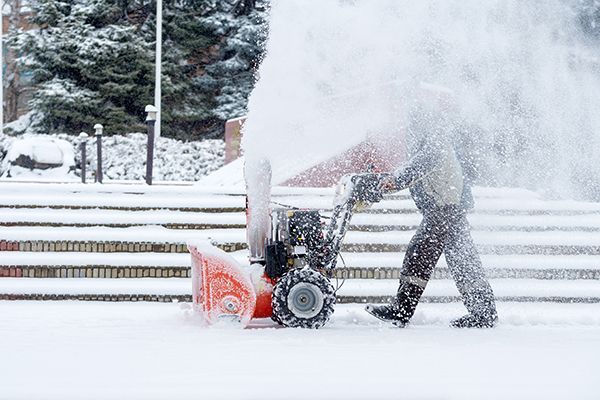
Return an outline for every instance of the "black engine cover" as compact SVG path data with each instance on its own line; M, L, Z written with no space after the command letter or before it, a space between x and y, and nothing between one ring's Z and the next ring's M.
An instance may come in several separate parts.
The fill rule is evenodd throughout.
M273 279L278 278L285 274L288 270L287 263L287 252L284 243L280 241L276 242L265 246L265 272L269 278Z

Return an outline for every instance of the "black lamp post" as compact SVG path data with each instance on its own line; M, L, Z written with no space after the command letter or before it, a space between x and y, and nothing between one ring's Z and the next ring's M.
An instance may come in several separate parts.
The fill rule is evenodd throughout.
M148 105L145 107L145 111L147 114L146 123L147 121L147 133L148 137L147 148L146 173L146 182L148 185L152 185L153 163L154 150L155 132L155 127L157 115L157 108L152 105Z
M80 142L81 158L81 182L85 184L86 182L86 175L87 155L87 150L86 146L87 144L88 134L82 131L79 135Z
M94 127L96 139L97 149L97 167L96 176L97 182L102 183L103 179L102 162L102 144L103 126L100 124L96 124Z

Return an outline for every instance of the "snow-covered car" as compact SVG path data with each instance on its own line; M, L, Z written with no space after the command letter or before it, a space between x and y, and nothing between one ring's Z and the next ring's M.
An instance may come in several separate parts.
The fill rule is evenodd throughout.
M6 155L1 165L1 177L6 178L71 178L75 177L75 163L73 146L69 142L59 139L36 136L36 137L25 138L13 141L9 148Z

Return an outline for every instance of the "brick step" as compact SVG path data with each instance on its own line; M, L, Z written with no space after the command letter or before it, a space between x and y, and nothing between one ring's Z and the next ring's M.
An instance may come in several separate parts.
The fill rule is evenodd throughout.
M176 303L192 301L192 295L160 295L138 294L58 294L4 294L0 293L0 301L62 301L66 300L75 301L116 302L174 302ZM581 304L595 304L600 303L600 297L579 297L557 296L497 296L495 302L546 303ZM391 300L391 296L352 296L336 295L337 304L355 304L378 303L387 303ZM463 300L458 296L423 296L420 300L421 303L459 303Z
M137 294L50 294L34 294L4 294L0 293L0 300L17 301L58 301L63 300L92 301L115 302L192 302L192 295L159 295Z
M90 205L61 203L57 204L37 204L33 203L15 204L0 203L0 209L42 209L46 208L57 210L104 210L127 211L138 211L167 210L183 212L220 213L245 212L245 206L190 206L164 205L104 205L99 203ZM491 208L480 208L475 209L475 214L486 215L515 216L592 216L596 217L600 214L600 210L592 209L547 209L543 208L533 209ZM413 215L419 215L418 211L413 205L407 204L401 207L380 203L372 208L361 211L361 214L381 214L388 215L392 214ZM318 210L326 212L331 210L331 202L317 206L304 206L301 201L296 204L284 204L293 207Z
M0 241L0 251L52 252L91 252L95 253L132 252L187 253L187 246L183 243L124 242L108 241L50 241L36 240L34 241ZM562 246L552 245L477 245L480 254L488 254L509 255L513 254L526 255L600 255L600 246L576 245L566 245ZM342 246L342 251L351 253L406 252L407 244L371 243L347 243ZM228 252L242 250L247 248L247 243L236 242L216 244L218 247Z
M551 280L600 280L600 264L598 269L547 268L542 269L538 268L485 268L485 273L488 279L528 279ZM401 267L368 268L351 267L347 268L336 268L334 274L334 278L343 279L377 279L375 280L390 279L397 280L399 278ZM452 279L452 275L449 269L444 267L438 267L433 271L432 279Z
M474 213L480 215L514 216L591 216L596 217L600 215L600 211L596 210L556 209L521 209L499 208L476 208ZM389 215L397 214L406 215L420 215L417 209L412 207L407 207L403 208L395 208L391 207L383 208L375 207L361 211L360 214ZM329 211L329 207L323 208L314 208L319 210Z
M186 243L162 242L163 243L149 242L99 241L79 241L63 240L49 241L43 240L21 241L12 241L0 240L0 251L42 252L77 252L100 253L118 253L122 252L133 253L145 253L149 252L158 253L188 253L187 247ZM245 243L220 243L215 245L227 252L239 251L248 247Z
M217 206L213 207L181 206L156 205L140 206L128 205L124 206L118 205L110 205L94 204L90 205L66 204L6 204L0 203L0 209L10 210L11 209L42 209L65 210L105 210L128 211L141 211L168 210L185 212L220 213L245 212L245 206Z
M149 226L160 226L168 229L187 230L230 229L246 229L245 223L180 223L168 222L146 223L132 223L106 222L102 223L86 222L62 222L40 221L0 221L0 227L63 227L86 228L97 227L99 226L113 228L125 228ZM500 231L513 232L600 232L600 226L579 226L575 225L567 226L554 226L550 225L538 226L526 226L498 225L488 226L472 224L473 231L502 232ZM351 224L348 230L359 232L399 232L414 231L418 228L418 224L387 225L367 224Z
M578 304L593 304L600 303L600 297L593 296L583 297L557 296L496 296L496 302L509 302L532 303L555 303ZM393 298L389 296L351 296L337 295L337 301L341 304L372 303L376 304L389 303ZM419 302L428 303L459 303L463 301L460 296L430 296L424 295Z
M140 253L148 252L165 253L187 253L187 247L185 243L164 242L160 243L150 242L96 241L76 241L66 240L48 241L42 240L20 241L12 241L0 240L0 251L47 252L86 252L97 253L131 252ZM509 255L513 254L526 255L600 255L600 245L531 245L477 245L480 254L486 254ZM373 253L406 252L407 244L371 243L347 243L342 246L342 251L352 253ZM220 243L216 246L228 252L239 251L247 248L247 244L240 242Z
M503 225L485 225L471 224L472 230L477 231L500 232L500 231L515 232L548 232L552 231L563 232L600 232L600 226L579 226L575 225L567 226L559 226L545 225L541 226ZM387 225L365 224L360 225L352 224L348 227L350 231L365 232L391 232L414 231L418 228L419 224L410 225L406 224L398 225Z
M480 254L485 255L489 255L493 254L498 255L536 255L600 255L600 245L542 245L531 244L527 245L478 245L476 246ZM342 246L342 251L352 253L374 253L405 252L408 246L404 244L372 243L347 243Z
M147 278L169 278L173 277L180 278L187 278L191 276L191 268L188 266L138 266L134 265L128 266L95 265L66 265L62 266L52 265L36 265L34 266L0 266L0 277L31 278Z
M95 227L124 228L151 226L160 226L168 229L189 230L227 229L245 229L245 223L236 224L203 223L198 224L192 223L91 223L77 222L73 223L65 222L32 222L28 221L12 222L0 222L0 227L65 227L86 228Z
M31 278L166 278L174 277L179 278L187 278L191 276L191 270L189 266L159 266L137 265L118 266L110 265L20 265L18 266L0 266L0 277ZM486 276L491 279L537 279L560 280L600 280L600 266L596 269L548 268L543 269L535 268L486 268ZM399 279L400 267L368 268L350 268L338 268L334 270L333 278L340 279ZM436 268L431 279L451 279L452 275L447 268Z

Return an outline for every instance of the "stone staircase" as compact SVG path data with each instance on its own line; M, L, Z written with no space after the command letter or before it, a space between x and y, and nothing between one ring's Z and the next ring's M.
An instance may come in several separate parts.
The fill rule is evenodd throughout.
M186 246L187 240L210 239L241 262L246 260L244 193L236 188L205 188L195 185L165 185L113 184L97 185L0 182L0 299L27 300L156 301L187 301L191 300L190 261ZM537 194L519 189L475 188L476 209L469 219L488 275L500 301L600 302L600 204L569 201L550 201L541 199ZM407 244L420 219L417 211L407 195L395 195L354 217L333 282L340 302L385 301L396 289L399 270ZM273 198L277 203L326 210L332 205L333 189L273 188ZM424 297L424 301L437 302L459 301L458 295L442 258Z

